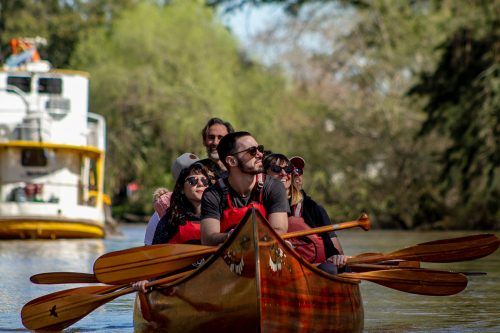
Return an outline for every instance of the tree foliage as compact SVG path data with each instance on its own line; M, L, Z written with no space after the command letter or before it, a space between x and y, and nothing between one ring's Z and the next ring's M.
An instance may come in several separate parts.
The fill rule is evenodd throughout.
M105 0L61 0L0 0L0 44L1 56L5 58L9 54L8 43L11 38L40 36L47 40L47 44L39 47L43 57L49 59L55 67L64 68L68 66L70 59L81 35L90 34L97 28L110 25L113 19L117 17L123 9L130 7L139 0L123 0L119 1Z
M228 120L237 128L253 131L258 140L263 143L273 142L273 147L279 147L285 134L270 133L265 130L279 125L280 114L287 95L284 82L279 74L247 60L240 53L235 39L223 26L214 19L213 10L195 1L174 1L165 6L143 3L123 13L121 18L114 21L111 29L100 29L80 42L72 59L72 66L89 70L92 75L92 108L108 118L108 187L116 194L129 182L133 180L141 184L143 191L139 201L141 209L151 209L150 194L155 186L173 185L169 175L171 162L183 152L195 152L200 156L204 156L200 131L206 120L215 116Z
M305 186L314 199L325 206L334 220L347 219L366 210L380 226L408 228L489 228L499 225L499 69L498 2L493 1L301 0L209 0L205 1L111 0L0 0L0 43L4 57L10 37L46 37L49 44L41 50L56 66L86 70L91 73L91 111L105 115L108 124L107 191L118 198L128 182L137 181L142 191L132 201L139 212L151 211L150 196L155 186L172 186L170 164L179 154L188 151L204 156L200 131L207 119L216 116L229 120L237 129L248 130L268 149L290 155L302 155L306 160ZM213 9L230 10L269 3L282 6L289 15L287 20L256 37L249 50L243 50L229 30L220 24ZM256 49L275 55L275 64L267 68L248 53Z
M479 31L489 31L486 18L494 16L496 6L479 1L471 2L339 1L311 1L284 25L275 27L258 38L259 43L284 50L277 58L288 69L302 94L316 100L314 117L304 123L302 139L297 145L311 163L308 188L318 201L326 203L332 216L344 218L355 210L368 210L379 224L412 228L416 227L473 228L490 227L499 220L495 200L498 189L498 161L493 157L498 155L498 123L492 110L498 110L498 75L493 64L498 62L498 48L490 35L489 44L483 43L486 58L469 47L467 52L455 53L457 65L466 55L465 68L473 63L483 70L473 70L471 85L475 86L489 76L489 80L478 89L453 83L463 70L449 66L439 75L432 74L437 64L450 57L440 45L455 44L455 32L472 25ZM442 192L439 179L467 181L457 170L466 165L474 176L474 185L464 190L452 185L454 191ZM414 95L408 96L408 91L420 81L420 73L427 73L426 90L418 98ZM455 138L448 132L452 122L451 108L463 108L467 118L454 111L456 119L461 119ZM473 220L461 207L467 195L473 197L475 203L468 212L480 211ZM472 117L476 123L464 139L463 126L472 124ZM426 130L427 136L419 135L422 128L442 128L438 131ZM475 166L469 162L472 156L480 157ZM438 105L427 103L427 93L432 102L440 98ZM436 116L435 121L425 120L430 112ZM489 15L480 10L484 4L489 9ZM453 168L450 163L451 154L457 163ZM451 99L443 104L442 95ZM469 140L470 146L464 145L463 140ZM222 1L226 6L235 2Z
M499 87L500 61L499 54L500 48L499 19L493 13L498 12L499 6L491 3L478 8L478 15L466 25L461 27L442 45L443 53L434 71L423 73L419 83L412 88L411 93L427 97L425 110L428 119L422 124L421 135L427 135L434 131L449 139L449 143L440 154L440 163L442 167L440 180L442 185L443 193L447 198L450 206L462 207L454 213L459 214L468 221L468 226L487 228L492 227L500 215L499 203L500 199L500 106Z

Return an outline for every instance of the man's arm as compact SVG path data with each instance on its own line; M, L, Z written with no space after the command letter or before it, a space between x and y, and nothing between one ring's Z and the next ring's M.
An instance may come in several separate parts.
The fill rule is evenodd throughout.
M270 224L275 231L280 235L281 235L287 232L288 228L288 216L286 212L275 212L277 213L273 213L269 214L268 219Z
M229 236L229 233L220 233L220 221L216 219L212 218L206 218L201 221L201 243L204 245L218 245L226 241Z
M220 224L221 215L220 210L221 200L220 196L213 186L204 192L201 205L201 243L204 245L217 245L224 242L228 238L228 234L224 233L221 233Z
M264 186L264 205L268 213L268 221L275 231L280 235L286 233L288 229L288 214L290 211L286 191L282 183L279 181L270 177L266 179Z

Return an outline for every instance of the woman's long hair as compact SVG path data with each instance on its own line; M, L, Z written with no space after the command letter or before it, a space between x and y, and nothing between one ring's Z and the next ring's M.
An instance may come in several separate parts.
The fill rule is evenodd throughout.
M264 158L263 162L264 172L267 173L268 169L273 165L275 165L278 160L281 162L285 162L289 165L291 165L290 161L285 155L277 153L271 153ZM293 173L292 171L291 178L291 183L290 187L287 191L288 198L290 199L290 206L296 205L303 200L303 196L301 190L295 186Z
M193 214L194 212L194 207L185 195L183 190L185 181L186 179L192 172L197 175L203 175L209 180L208 172L206 168L201 163L197 162L188 167L188 168L182 170L178 178L173 191L170 208L168 210L167 215L168 223L174 226L185 225L188 215Z

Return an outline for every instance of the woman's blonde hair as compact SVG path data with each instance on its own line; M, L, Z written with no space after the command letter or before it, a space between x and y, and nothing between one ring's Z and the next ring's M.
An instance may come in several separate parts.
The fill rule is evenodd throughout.
M296 177L295 172L292 172L291 183L290 189L289 190L289 194L291 199L290 202L290 206L294 206L303 201L303 195L301 189L296 185L295 178Z

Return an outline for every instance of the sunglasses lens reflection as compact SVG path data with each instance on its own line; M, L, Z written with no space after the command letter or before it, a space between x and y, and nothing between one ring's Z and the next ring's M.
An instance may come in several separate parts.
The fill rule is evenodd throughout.
M282 167L277 165L273 165L269 168L275 173L281 173L282 169L283 170L288 174L289 174L293 171L293 167L289 166Z
M198 184L198 178L194 177L190 177L186 178L186 182L188 182L190 186L194 186ZM209 181L208 180L207 178L203 177L200 178L200 179L203 186L208 186Z

